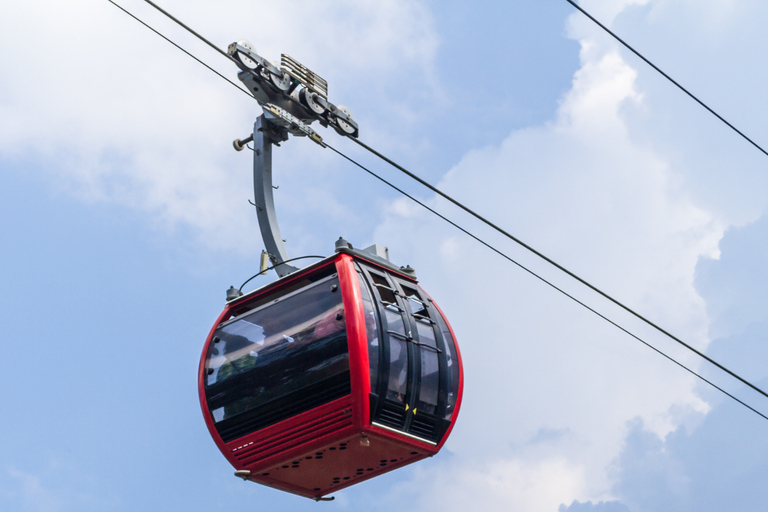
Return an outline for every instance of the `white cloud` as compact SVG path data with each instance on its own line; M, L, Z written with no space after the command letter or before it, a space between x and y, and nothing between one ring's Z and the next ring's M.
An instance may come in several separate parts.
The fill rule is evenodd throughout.
M242 232L254 232L254 219L245 214L251 189L250 156L233 152L229 141L247 134L260 110L258 105L107 2L37 0L8 8L0 20L0 54L4 63L0 76L0 157L9 160L33 160L42 167L35 171L51 177L58 186L91 201L113 202L149 214L166 228L191 227L204 243L215 248L237 249L242 246ZM353 105L378 95L377 108L407 111L403 100L392 101L382 93L403 75L432 84L432 60L437 44L428 11L418 3L390 0L382 2L342 2L329 5L308 1L294 2L290 11L278 5L238 1L218 2L214 19L209 2L166 2L163 6L222 47L235 40L248 37L267 58L279 59L280 51L291 54L328 79L331 101ZM124 1L123 6L237 82L235 67L143 2ZM328 179L327 156L297 141L288 162L311 170L317 176L295 180L295 194L313 198L313 180ZM327 195L315 199L319 211L338 216L341 202ZM255 244L247 243L245 250L253 253ZM367 89L355 90L364 79Z
M585 476L580 468L563 459L553 458L529 463L517 460L488 460L481 464L474 464L451 471L434 467L429 472L417 471L415 481L401 483L393 488L391 498L408 500L416 510L516 510L531 512L551 512L556 510L560 504L579 495L584 485ZM423 480L429 480L433 485L425 490L423 486Z
M623 11L632 6L643 6L648 4L652 0L623 0L608 2L597 0L582 0L577 3L602 23L607 26L610 26L614 19Z
M55 512L61 509L61 505L60 500L52 495L51 492L43 487L38 476L28 474L14 468L10 468L7 472L10 477L15 480L18 485L18 492L21 496L21 500L24 504L25 508L39 512Z
M612 462L624 446L628 422L639 417L649 431L662 438L689 418L705 413L709 406L697 395L695 378L522 273L513 266L432 218L429 213L402 207L398 201L375 236L390 245L392 255L436 265L417 269L425 287L453 320L466 362L466 392L463 410L448 449L454 452L446 478L437 483L417 472L418 484L443 497L448 511L466 509L459 496L471 482L474 497L481 496L487 508L508 508L510 501L520 504L520 510L553 510L574 500L611 500ZM669 155L637 135L629 120L648 111L645 93L637 87L638 69L627 62L612 42L581 29L582 62L552 124L514 132L498 146L472 151L445 176L439 187L701 350L708 345L706 306L694 287L695 266L701 257L716 257L727 222L699 206ZM694 369L699 361L644 325L589 293L473 220L462 220L466 227ZM570 470L559 473L565 496L553 506L550 482L533 484L519 474L534 475L555 456ZM440 201L431 201L442 211L452 211ZM541 432L560 432L564 435L542 436Z
M756 157L694 108L579 13L569 20L569 33L581 42L581 66L552 123L511 133L500 145L470 151L444 178L439 186L595 284L702 349L708 344L706 306L693 285L698 259L718 256L718 243L728 226L751 222L762 215L767 201L764 156ZM467 370L465 405L447 449L455 453L434 475L416 467L398 496L418 494L417 507L464 511L480 502L488 509L552 510L577 500L612 500L611 463L625 446L629 420L638 419L658 439L709 408L697 395L694 378L406 201L380 207L386 217L373 240L388 245L396 263L414 262L423 284L447 313L459 336ZM247 133L258 110L255 104L107 3L38 1L19 4L0 17L0 155L5 160L35 158L44 173L87 200L114 202L147 213L164 227L189 226L211 247L237 248L245 231L254 232L253 221L243 214L251 188L249 156L232 152L228 142ZM404 1L323 3L293 2L291 10L233 0L217 4L215 20L208 2L167 1L167 7L221 45L248 37L265 56L288 52L328 79L332 101L368 107L370 137L386 148L407 133L417 100L440 104L440 90L431 68L439 40L425 6ZM765 85L763 73L751 78L755 54L737 46L738 35L763 30L755 1L590 1L583 4L604 20L657 35L657 56L677 56L684 74L708 91L738 91L718 97L738 119L752 120L749 133L765 134L763 105L745 98L760 98ZM329 164L334 155L293 142L291 154L281 153L281 220L305 219L313 212L343 229L361 221L329 186L339 175ZM686 363L697 364L689 355L476 222L451 213L474 232ZM140 2L125 5L231 77L234 68ZM39 507L53 507L35 477L19 472L13 476L40 498ZM692 70L701 47L729 60L725 67L703 61L701 75ZM313 226L294 223L292 235L303 248L313 245ZM402 82L425 84L394 100ZM695 38L682 44L675 36L681 25Z
M617 29L628 42L700 99L753 140L765 148L768 143L768 128L762 121L768 113L768 105L758 100L768 85L768 73L754 63L754 55L764 51L765 37L759 22L768 12L767 4L750 0L726 1L709 0L700 2L688 1L674 2L655 0L643 8L627 9L616 18ZM643 91L645 108L624 113L632 136L638 145L651 147L663 154L674 170L676 179L697 204L724 223L742 225L752 222L764 213L767 199L768 175L765 171L765 155L632 54L622 49L627 62L639 71L637 86ZM583 20L573 25L581 36L601 31ZM618 43L606 39L606 44L619 48Z

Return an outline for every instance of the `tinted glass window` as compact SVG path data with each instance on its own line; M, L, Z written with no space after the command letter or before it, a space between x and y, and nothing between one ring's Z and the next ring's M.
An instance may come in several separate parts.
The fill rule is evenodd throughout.
M445 419L450 419L456 403L459 383L459 371L458 362L456 359L455 343L448 327L445 321L440 314L435 314L436 318L444 340L444 349L446 354L447 374L447 389L448 391L446 405Z
M379 342L376 314L368 288L362 276L358 273L358 278L361 291L365 320L367 340L371 388L372 392L376 390L379 368L380 347Z
M417 332L419 337L419 343L436 349L437 346L434 329L431 323L419 320L415 320L414 324L417 328Z
M448 424L443 419L450 420L456 405L459 379L459 367L454 343L446 323L429 297L418 285L396 274L361 265L363 278L369 278L372 307L376 309L381 323L378 333L381 346L377 348L380 357L370 361L371 369L376 368L380 374L378 380L372 380L372 421L379 425L402 431L425 440L436 441L443 435Z
M387 328L390 332L398 335L402 338L406 338L406 335L404 323L400 310L395 307L386 306L384 310L387 322Z
M408 351L406 342L396 337L390 337L390 344L389 349L390 353L389 378L387 393L386 398L400 402L405 403L407 388L408 366Z
M414 323L416 325L419 338L421 361L421 382L417 406L419 411L435 414L437 410L440 378L438 356L436 339L434 329L431 322L417 319Z
M406 331L406 325L403 315L404 311L398 303L395 291L395 287L388 278L375 272L370 272L375 288L381 300L389 343L389 355L388 382L385 398L405 404L409 401L408 392L409 354L408 342L411 338L411 333Z
M420 353L421 357L421 380L418 400L417 405L418 411L424 413L435 414L438 404L439 382L439 371L438 354L434 350L423 348Z
M406 286L402 286L404 292L408 300L411 310L412 314L418 317L429 317L429 313L427 311L426 306L417 290Z
M206 392L209 408L222 438L233 439L305 411L349 393L349 366L344 313L341 294L338 288L338 278L334 276L222 324L215 332L206 363L207 381Z

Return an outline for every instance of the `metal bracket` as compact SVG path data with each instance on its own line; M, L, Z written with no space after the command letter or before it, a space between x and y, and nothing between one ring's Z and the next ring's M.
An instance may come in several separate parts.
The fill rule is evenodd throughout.
M276 265L275 270L280 278L299 269L291 265L283 263L288 258L276 217L273 198L272 173L272 145L288 139L288 132L285 128L268 120L264 114L256 119L253 132L254 154L253 169L255 203L260 206L256 211L262 237L267 252L272 263Z
M345 106L331 104L327 98L328 84L324 79L288 55L283 54L280 68L258 55L252 44L242 40L229 45L227 53L240 69L238 77L262 107L264 113L257 118L252 136L234 141L232 146L240 152L252 138L254 146L254 198L261 234L269 259L273 264L278 276L283 277L299 269L286 263L288 257L276 218L273 197L272 174L272 146L287 140L289 135L304 136L323 147L327 147L323 140L310 126L315 120L325 127L330 126L341 135L356 138L359 133L358 126L349 110Z
M330 126L341 135L356 138L359 134L359 128L350 111L342 105L335 105L327 100L328 84L324 79L288 55L282 54L282 67L278 67L256 53L252 45L246 41L242 40L229 45L227 53L241 70L238 77L259 103L266 109L271 105L279 108L307 125L317 120L324 126Z

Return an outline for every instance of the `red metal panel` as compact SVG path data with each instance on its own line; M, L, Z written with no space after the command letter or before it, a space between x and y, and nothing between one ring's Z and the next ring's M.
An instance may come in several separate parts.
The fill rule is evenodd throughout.
M278 463L332 441L343 431L348 436L351 432L353 423L350 397L347 396L255 432L225 445L227 450L237 462L234 466L240 469L256 470L269 465Z
M353 416L355 427L361 429L370 423L370 403L369 399L370 387L370 373L368 357L367 337L362 297L357 273L351 257L345 254L340 254L336 261L336 266L338 273L342 294L346 323L351 381Z
M399 468L427 457L429 454L396 441L369 432L364 439L360 433L349 436L300 454L264 469L250 477L252 481L297 494L314 498L320 497L371 478Z

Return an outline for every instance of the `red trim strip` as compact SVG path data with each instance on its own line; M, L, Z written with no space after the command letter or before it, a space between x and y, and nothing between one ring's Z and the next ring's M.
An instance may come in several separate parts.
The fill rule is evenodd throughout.
M356 270L351 256L344 254L340 254L336 261L336 265L340 283L345 311L351 380L353 422L356 428L361 429L370 423L370 405L369 401L370 385L370 373L368 357L367 337L361 291Z

